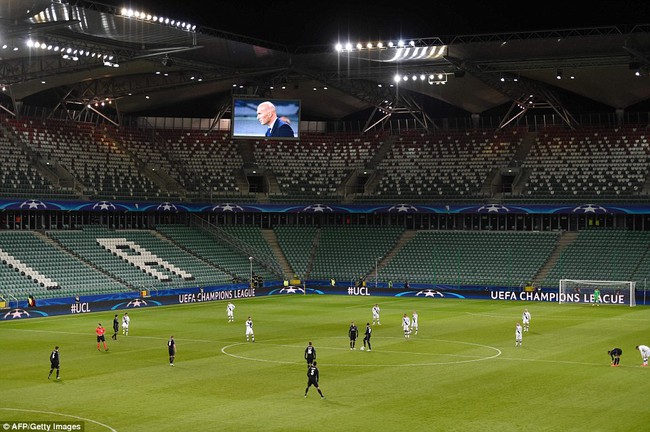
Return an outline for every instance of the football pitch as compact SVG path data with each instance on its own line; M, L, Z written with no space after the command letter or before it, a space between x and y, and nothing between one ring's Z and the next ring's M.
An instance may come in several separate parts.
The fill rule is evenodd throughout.
M646 307L603 306L417 298L292 295L235 300L235 323L227 323L225 301L129 310L131 335L111 340L113 312L0 322L0 426L12 422L83 422L86 431L444 431L646 431L650 421L649 387L650 367L644 369L636 344L650 344L650 309ZM313 387L304 398L307 380L304 350L310 340L316 347L323 401ZM381 326L373 325L372 351L361 351L363 333L375 301L381 307ZM520 322L524 307L532 313L530 331L523 333L523 347L514 347L515 322ZM401 326L401 316L419 313L419 333L405 340ZM60 346L61 380L48 379L49 355L56 344ZM105 327L109 351L97 350L94 329L99 321ZM360 333L356 350L350 350L347 333L351 320L358 325ZM171 334L177 342L175 366L170 368L166 344ZM621 367L610 367L609 348L622 347ZM249 315L254 320L255 342L246 342L244 322Z

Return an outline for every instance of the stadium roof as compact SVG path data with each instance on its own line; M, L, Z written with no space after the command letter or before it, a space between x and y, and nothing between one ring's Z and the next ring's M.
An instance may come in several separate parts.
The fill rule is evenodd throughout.
M303 2L289 2L257 9L236 3L209 6L209 2L142 2L142 17L132 14L139 9L132 3L128 14L117 1L107 4L74 0L5 0L0 3L0 80L5 89L0 101L4 110L15 114L22 104L78 109L104 101L107 115L113 113L207 117L227 116L233 93L264 97L301 99L304 118L315 120L341 119L370 111L397 114L421 111L428 116L451 111L480 114L511 108L512 118L525 107L552 110L571 122L573 112L588 109L613 112L647 106L650 99L650 25L634 23L648 18L649 5L639 2L575 2L556 10L552 1L522 16L520 2L505 2L501 8L469 7L463 12L458 6L435 10L414 5L401 10L384 2L372 2L372 9L359 6L336 10L336 1L317 12ZM353 49L337 53L334 43L353 42ZM401 36L406 46L389 48L388 42L396 44ZM408 77L396 84L395 74ZM539 21L549 18L544 28Z

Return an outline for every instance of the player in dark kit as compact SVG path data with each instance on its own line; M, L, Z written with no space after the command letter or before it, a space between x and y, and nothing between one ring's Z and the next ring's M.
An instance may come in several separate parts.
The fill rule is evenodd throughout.
M356 340L358 336L358 327L353 323L355 322L351 322L351 323L348 334L349 334L350 344L350 350L353 350L357 348L355 348Z
M307 394L309 389L312 385L316 388L322 399L326 399L323 394L319 387L319 371L317 367L317 363L315 360L308 368L307 377L308 375L308 381L304 397L307 398Z
M51 352L50 357L51 368L49 372L48 378L49 380L51 376L54 369L56 369L56 379L59 380L60 378L60 364L59 351L59 346L55 346L55 349Z
M611 366L614 367L618 367L620 362L620 357L622 354L622 349L618 348L614 348L610 350L609 349L608 353L611 357Z
M316 352L315 347L313 347L311 340L308 344L307 348L305 349L304 358L306 359L308 367L309 365L310 367L316 358Z
M365 331L365 335L363 341L364 346L360 349L365 351L366 346L366 342L368 347L368 351L371 351L371 346L370 341L372 330L371 326L370 328L370 323L367 323L367 326Z
M169 360L170 366L174 366L174 362L176 353L176 346L173 335L172 335L168 341L168 348Z
M119 325L118 316L119 315L115 314L113 322L113 326L114 334L112 335L112 339L115 340L117 339L117 335L119 331Z

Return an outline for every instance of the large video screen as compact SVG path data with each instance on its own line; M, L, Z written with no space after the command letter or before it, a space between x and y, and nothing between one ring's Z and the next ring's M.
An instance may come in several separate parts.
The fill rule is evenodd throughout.
M231 124L231 135L236 138L245 138L258 137L272 139L299 139L300 105L300 100L253 98L233 98L233 112Z

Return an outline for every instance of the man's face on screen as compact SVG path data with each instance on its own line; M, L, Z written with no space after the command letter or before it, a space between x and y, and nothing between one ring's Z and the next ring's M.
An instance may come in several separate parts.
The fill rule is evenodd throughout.
M270 125L272 116L272 109L269 105L265 104L261 104L258 106L257 113L257 118L259 122L263 125Z

